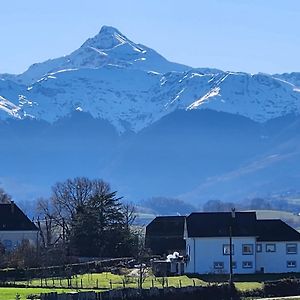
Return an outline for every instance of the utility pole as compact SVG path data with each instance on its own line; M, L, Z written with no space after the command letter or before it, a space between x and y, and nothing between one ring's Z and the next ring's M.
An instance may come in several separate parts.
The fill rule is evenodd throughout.
M232 227L230 224L229 229L229 241L230 253L229 257L230 263L230 269L229 284L231 285L233 282L233 259L232 254L233 250L232 237Z
M232 228L234 224L234 221L236 216L235 212L235 208L232 208L231 213L231 215L229 227L229 245L230 249L229 256L230 272L229 277L229 281L230 287L233 283L233 251L232 234Z

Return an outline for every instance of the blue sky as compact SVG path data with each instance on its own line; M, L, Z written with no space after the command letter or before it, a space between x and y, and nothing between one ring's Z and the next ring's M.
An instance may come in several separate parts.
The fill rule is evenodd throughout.
M197 67L214 67L227 70L253 72L266 72L270 73L300 71L300 0L292 0L176 0L53 0L49 1L31 0L1 0L0 7L0 17L1 21L0 32L0 73L20 73L26 70L31 63L39 62L67 54L78 48L86 39L98 33L102 25L110 25L115 27L132 40L146 45L154 49L170 60Z

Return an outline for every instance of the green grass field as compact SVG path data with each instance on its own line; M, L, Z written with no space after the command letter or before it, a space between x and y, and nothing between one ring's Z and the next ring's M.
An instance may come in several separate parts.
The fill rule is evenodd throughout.
M0 288L0 299L3 300L15 300L16 298L16 294L19 294L21 298L21 300L23 300L27 299L27 296L34 294L34 295L38 295L42 293L52 292L56 292L60 293L67 292L76 291L74 290L54 289L50 289L32 288Z
M117 275L105 272L100 274L99 273L87 274L82 275L74 276L69 280L69 285L67 279L52 278L42 279L36 279L29 281L18 281L14 283L18 285L26 285L29 287L35 287L40 286L47 288L66 288L70 287L74 289L78 289L82 288L87 289L106 289L128 287L138 287L138 277L129 276L125 275ZM168 286L172 286L177 287L182 286L203 285L206 283L202 280L198 279L192 279L185 276L175 276L168 278ZM153 276L147 276L143 284L143 288L158 287L162 287L163 283L162 278L157 278Z
M98 284L98 290L103 290L113 288L121 288L125 286L128 287L137 287L137 277L132 277L112 274L110 273L103 273L99 274L95 273L93 274L87 274L75 276L72 277L71 284L72 288L67 289L68 283L67 279L61 279L53 278L43 279L43 284L46 288L35 288L33 287L41 285L41 279L36 279L28 282L20 281L15 284L28 284L29 288L4 288L0 289L1 300L15 299L15 296L18 292L22 298L20 299L26 299L26 296L30 294L39 294L42 292L52 292L50 291L65 292L75 291L81 289L81 282L84 289L87 290L96 290ZM176 287L181 287L197 285L196 286L206 285L208 281L197 278L190 278L186 276L176 276L167 278L167 283L162 278L150 276L145 279L143 284L143 288L149 288L153 286L156 287L161 288L166 285ZM238 282L236 285L238 289L244 290L262 287L260 282Z
M28 284L28 288L23 288L19 287L13 288L0 288L0 300L14 300L16 295L19 294L22 300L25 300L28 295L33 294L38 295L43 292L51 292L55 291L59 293L68 292L73 292L81 290L95 290L99 291L114 288L131 287L138 287L137 281L138 277L123 275L117 275L106 272L102 273L96 273L73 276L68 289L68 280L66 279L50 278L42 280L43 284L43 288L37 286L41 286L41 279L36 279L29 282L19 281L14 284ZM165 286L183 287L196 285L197 286L204 286L209 283L220 282L228 282L228 275L223 275L203 275L196 278L190 278L187 276L176 276L167 278L168 284L162 278L151 276L150 275L144 280L143 288L157 287L161 288ZM287 274L252 274L248 275L234 275L235 286L241 291L261 288L264 281L285 278ZM293 274L293 277L299 277L300 274ZM82 282L83 289L81 289L81 284Z

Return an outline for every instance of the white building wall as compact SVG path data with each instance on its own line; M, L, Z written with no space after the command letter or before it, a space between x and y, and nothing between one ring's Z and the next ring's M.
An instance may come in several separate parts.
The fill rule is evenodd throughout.
M300 272L300 242L294 241L296 242L290 241L286 242L256 242L261 245L261 252L256 252L257 261L256 266L256 270L260 272L263 268L264 273L275 273L296 272ZM287 244L297 244L297 254L287 254L286 247ZM275 252L266 252L266 245L270 244L275 244ZM296 268L291 268L287 267L287 261L296 261Z
M12 249L20 245L23 240L27 240L29 241L31 245L36 246L38 241L38 231L0 231L0 242L9 249L11 248ZM12 245L10 246L7 245Z
M187 254L189 253L189 260L186 265L185 270L186 273L197 273L201 274L214 273L229 273L230 269L229 265L230 255L223 255L223 245L229 245L229 237L221 238L223 237L215 237L213 238L186 238ZM255 247L256 241L255 237L233 237L232 242L234 246L233 263L234 261L237 267L233 269L233 273L240 274L245 274L254 273L256 269L256 254ZM253 253L250 255L243 254L242 248L243 244L248 244L253 245ZM214 269L214 262L224 262L224 269ZM243 268L243 262L251 262L252 266L251 268Z

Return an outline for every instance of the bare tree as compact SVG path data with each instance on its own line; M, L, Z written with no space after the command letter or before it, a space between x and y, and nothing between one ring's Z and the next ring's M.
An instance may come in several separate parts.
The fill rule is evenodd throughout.
M55 184L52 189L52 193L51 202L54 210L55 220L56 224L60 226L64 235L69 233L70 229L70 224L76 213L78 207L85 205L91 197L93 193L93 182L85 177L77 177L79 178L69 179L64 182L60 182Z
M52 205L49 199L47 199L41 198L37 200L37 213L38 211L37 225L40 231L41 239L42 244L44 248L54 245L62 238L62 234L58 224L57 221L57 217L54 210Z
M134 223L136 219L137 214L135 206L131 203L125 203L127 204L123 204L122 209L123 214L124 218L125 228L128 230L130 230L130 228Z

